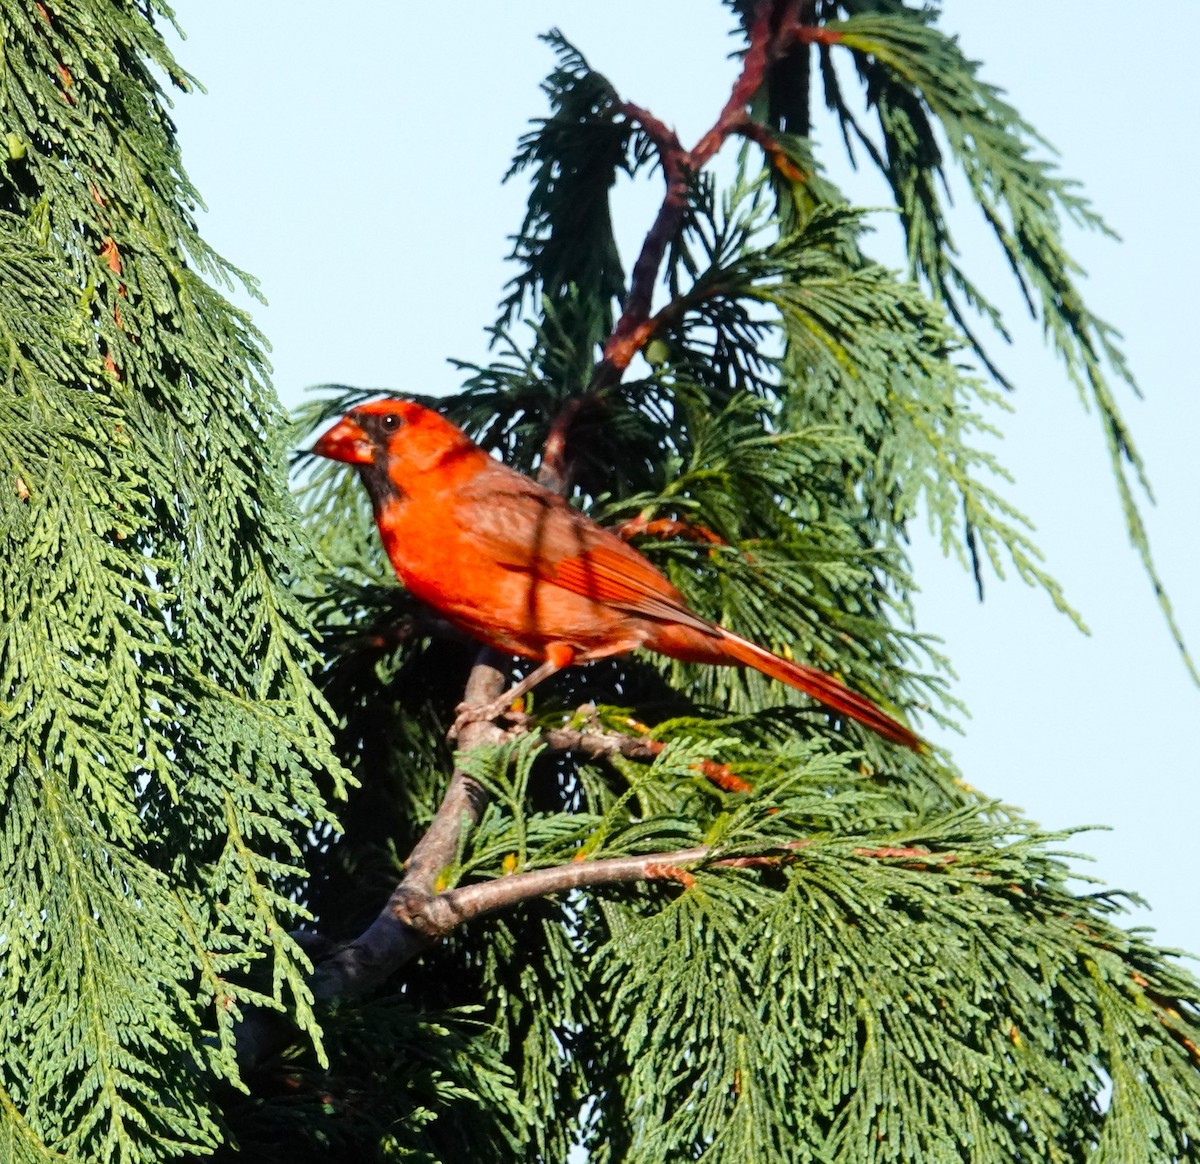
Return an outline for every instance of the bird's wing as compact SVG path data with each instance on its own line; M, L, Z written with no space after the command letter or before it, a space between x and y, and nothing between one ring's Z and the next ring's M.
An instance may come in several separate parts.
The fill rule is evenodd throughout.
M487 559L506 568L526 573L562 589L640 616L688 625L709 635L713 626L688 609L682 595L647 559L616 536L534 482L512 471L475 481L459 492L457 516Z

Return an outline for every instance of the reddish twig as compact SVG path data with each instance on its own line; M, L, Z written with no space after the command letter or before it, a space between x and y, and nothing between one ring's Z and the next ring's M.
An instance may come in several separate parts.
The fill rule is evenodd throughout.
M736 128L737 133L760 147L771 165L789 182L803 182L807 177L796 165L792 158L780 144L769 128L760 123L747 120Z
M656 862L645 866L646 878L653 880L668 880L678 883L685 889L691 889L695 883L695 876L677 864Z
M642 107L630 102L623 102L619 108L628 120L637 123L657 149L664 169L664 174L669 184L672 168L677 168L687 155L676 133L662 121Z
M777 54L773 42L779 38L772 35L771 23L772 3L763 2L758 5L749 29L747 49L742 64L742 71L732 87L731 94L716 122L691 151L689 163L697 172L716 154L731 132L748 121L746 108L762 86L770 58Z
M903 860L909 867L924 868L930 865L944 867L957 861L958 857L955 853L938 852L916 847L898 847L882 846L873 848L859 847L852 850L855 856L879 860Z
M683 149L676 135L650 114L636 106L627 104L624 108L628 116L639 123L658 147L666 188L662 203L632 270L629 291L620 317L605 347L598 375L607 363L614 372L623 371L641 345L631 346L634 336L649 319L654 284L667 249L686 213L688 189L692 174L698 169L691 153ZM593 376L592 391L602 387Z
M844 34L838 30L828 28L824 26L808 24L797 24L788 30L790 39L806 45L816 44L828 47L839 44L844 40Z
M729 136L749 122L747 107L762 85L769 60L783 51L782 38L790 33L773 32L771 19L774 8L772 0L761 0L749 29L748 45L740 73L717 120L689 152L683 148L675 132L643 108L626 102L621 108L627 117L641 127L658 151L666 186L663 200L635 262L622 312L608 339L582 399L594 399L619 381L635 355L644 347L663 320L651 317L653 290L669 244L675 238L687 212L688 190L693 177L709 162ZM542 465L551 464L546 474L553 480L566 481L566 441L580 408L578 398L566 404L552 425L543 452Z
M666 184L665 196L632 271L629 291L620 317L606 345L589 389L594 393L616 382L652 333L650 314L654 285L668 246L678 231L686 213L688 188L693 176L707 164L734 130L749 120L745 109L763 83L771 34L770 23L771 3L760 3L749 32L749 42L740 73L717 120L690 151L684 151L676 136L656 119L636 106L624 106L658 146Z
M752 791L753 787L734 773L729 766L706 758L693 766L711 783L725 791L733 793L746 793Z
M665 750L668 743L643 736L636 737L592 730L566 729L543 729L541 739L552 749L558 751L579 751L595 759L617 755L636 760L653 760ZM716 786L727 792L744 793L752 791L752 786L735 774L729 766L710 759L704 759L694 763L693 768ZM506 718L517 723L519 735L532 722L531 718L520 713L509 713Z
M589 397L579 396L568 400L560 410L550 428L544 442L537 477L539 483L552 491L565 495L570 489L570 471L566 453L568 436L580 412L584 410Z
M950 853L936 853L924 848L912 847L896 847L883 846L872 848L857 848L853 850L854 855L880 859L902 859L917 860L922 862L946 864L957 860L957 855Z
M701 524L668 518L649 518L642 513L635 517L622 522L613 528L613 532L625 540L644 535L666 539L681 539L705 543L718 546L728 546L727 542L717 534Z

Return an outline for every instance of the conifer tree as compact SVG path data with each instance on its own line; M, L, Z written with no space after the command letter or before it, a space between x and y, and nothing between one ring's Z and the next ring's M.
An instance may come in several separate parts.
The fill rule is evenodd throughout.
M197 197L184 174L156 76L190 88L153 25L167 7L84 0L38 3L3 0L0 75L0 350L6 375L0 393L0 1159L9 1164L55 1161L141 1161L212 1150L221 1140L211 1089L236 1080L234 1025L250 1006L284 1009L315 1038L305 960L294 938L302 838L330 818L317 780L338 781L326 706L311 681L310 624L294 589L306 566L284 471L284 421L266 382L261 336L212 286L243 278L202 243L192 219Z
M202 245L151 63L186 87L144 11L94 0L26 7L4 0L0 331L10 370L0 409L0 603L0 1161L150 1159L210 1153L246 1160L566 1160L577 1143L593 1161L1193 1160L1200 1131L1200 989L1173 959L1119 925L1120 895L1077 892L1053 837L968 786L945 755L900 750L760 676L637 654L560 673L510 715L444 738L458 702L485 703L504 686L511 663L454 636L395 583L359 484L343 467L298 462L302 531L278 476L285 444L253 328L202 279L241 277ZM944 171L959 168L1069 374L1096 403L1137 547L1152 570L1134 499L1141 466L1111 389L1129 375L1109 327L1086 308L1060 237L1063 218L1102 225L1073 187L1042 160L1037 137L923 6L894 0L744 0L728 5L745 46L738 82L698 143L679 142L666 111L633 105L556 32L547 112L520 142L513 170L531 189L486 366L463 367L464 390L435 404L487 446L635 542L706 617L836 674L917 727L955 714L945 663L913 624L905 529L925 517L976 576L1010 566L1071 613L979 448L985 404L1004 382L988 345L1001 320L954 257L941 192ZM870 258L860 211L819 171L810 148L811 101L823 100L893 189L908 243L909 270L894 273ZM613 239L610 190L640 171L662 174L663 204L628 272ZM370 394L335 387L302 415L311 431ZM719 149L739 150L736 177L719 183L710 164Z

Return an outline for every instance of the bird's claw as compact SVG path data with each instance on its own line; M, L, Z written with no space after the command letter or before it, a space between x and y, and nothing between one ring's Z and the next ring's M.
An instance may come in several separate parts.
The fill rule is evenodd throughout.
M456 706L456 718L447 733L447 739L452 742L457 740L462 730L470 724L482 720L485 716L480 714L488 709L463 703Z
M492 721L502 714L513 709L514 701L510 698L503 697L485 704L460 703L456 708L456 717L447 734L447 739L452 742L458 739L463 729L474 723Z

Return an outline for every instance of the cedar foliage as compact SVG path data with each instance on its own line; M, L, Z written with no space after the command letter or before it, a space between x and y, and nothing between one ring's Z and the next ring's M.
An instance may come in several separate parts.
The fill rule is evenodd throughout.
M326 1061L303 1040L234 1089L233 1016L276 1005L314 1032L290 918L311 913L310 951L331 965L377 913L438 807L454 760L443 736L477 652L433 627L396 585L352 473L301 463L300 508L323 567L311 568L275 466L285 444L252 327L203 281L238 275L203 247L150 62L186 87L143 11L82 0L41 11L0 0L5 32L0 328L10 367L2 409L0 701L0 1160L153 1159L214 1151L231 1159L564 1160L579 1141L594 1161L1164 1161L1194 1158L1200 1129L1200 990L1177 962L1119 925L1122 896L1069 884L1061 844L968 787L944 756L904 753L757 675L636 656L566 672L533 694L526 731L457 758L488 801L437 880L436 893L604 859L705 848L707 857L635 882L534 897L458 928L379 987L321 1014ZM464 391L436 404L512 463L533 472L549 433L567 419L566 463L577 502L604 523L632 521L640 546L702 612L763 643L816 662L903 716L952 717L945 663L912 624L905 528L923 519L976 574L1010 567L1068 609L980 444L1001 378L980 331L1003 324L954 257L942 204L940 171L960 165L1068 372L1096 402L1138 548L1149 560L1133 500L1140 466L1109 385L1128 376L1110 329L1087 311L1060 236L1064 216L1100 226L1086 202L1041 159L1037 138L923 7L890 0L748 2L731 4L746 44L781 46L752 104L733 181L691 173L666 251L645 362L617 369L605 344L634 295L613 237L608 190L623 176L672 167L664 128L636 111L557 33L548 112L520 143L513 171L531 186L487 366L464 368ZM820 174L806 141L809 81L896 191L911 267L899 274L870 259L860 212ZM563 720L582 731L647 737L661 746L652 761L553 748ZM368 394L330 391L300 418L307 431ZM337 755L358 777L334 827L319 794L339 791ZM723 764L750 787L729 792L703 777L704 762ZM317 643L319 696L309 682L310 642ZM861 83L869 126L847 86Z
M261 336L211 285L242 277L205 246L192 219L198 197L184 176L157 77L190 88L152 24L167 8L66 0L46 6L3 0L0 75L0 349L5 370L0 412L0 1159L17 1164L56 1160L144 1161L213 1148L222 1140L210 1093L215 1081L235 1082L234 1023L250 1005L287 1010L315 1037L304 958L291 935L302 836L329 816L316 781L338 781L326 706L311 681L310 625L292 583L307 567L282 467L285 426L266 381Z

